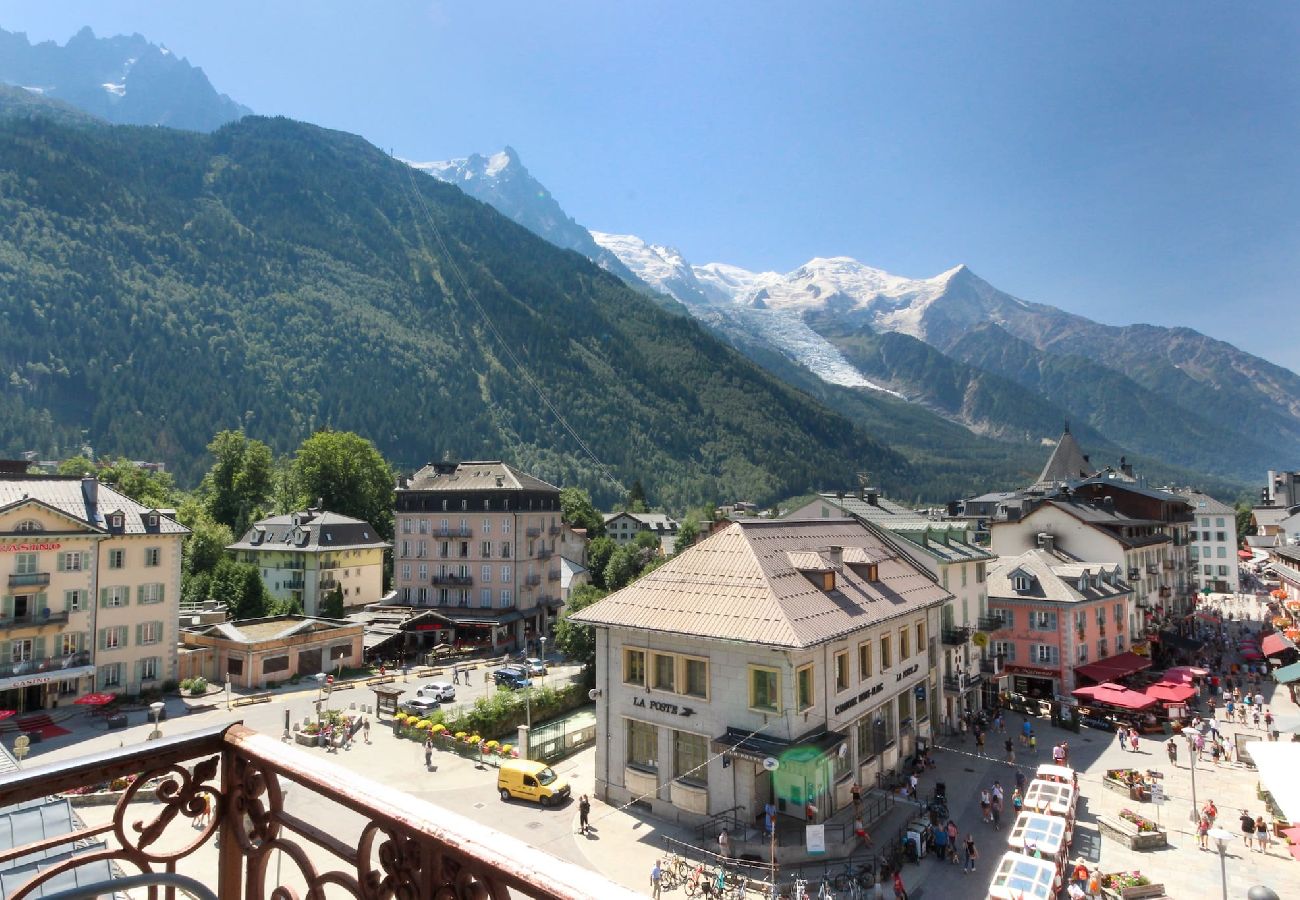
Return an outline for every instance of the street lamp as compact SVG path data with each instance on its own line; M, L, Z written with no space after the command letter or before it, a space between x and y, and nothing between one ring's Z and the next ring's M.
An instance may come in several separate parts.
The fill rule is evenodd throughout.
M1256 885L1249 889L1247 895L1247 900L1280 900L1279 895L1269 887L1261 885Z
M1218 827L1208 830L1207 836L1213 839L1217 843L1221 865L1222 895L1223 900L1227 900L1226 865L1226 850L1228 843L1236 838L1233 833Z
M153 715L154 723L154 728L152 732L149 736L150 740L158 739L162 737L161 731L159 725L161 714L165 707L164 703L160 701L156 701L150 704L150 709Z

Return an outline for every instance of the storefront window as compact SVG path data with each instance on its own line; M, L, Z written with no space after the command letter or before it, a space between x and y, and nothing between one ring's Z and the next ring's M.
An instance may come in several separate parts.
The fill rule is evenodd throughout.
M774 669L751 667L749 671L750 679L750 708L765 712L780 712L779 679L779 672Z
M707 762L709 755L707 738L701 735L678 731L674 731L674 777L686 783L707 788L708 778Z
M658 740L656 727L650 724L634 720L628 720L628 755L627 760L629 765L635 767L651 771L657 771Z

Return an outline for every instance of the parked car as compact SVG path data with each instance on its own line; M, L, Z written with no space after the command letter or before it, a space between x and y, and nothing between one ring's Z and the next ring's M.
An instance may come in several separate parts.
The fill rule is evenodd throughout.
M493 672L494 681L498 687L514 690L530 687L532 683L524 670L516 667L504 667Z
M543 676L547 674L548 670L544 661L539 658L529 658L524 661L524 665L527 671L530 676Z
M441 701L453 701L456 696L455 686L451 683L443 681L434 681L426 684L417 690L416 697L426 697Z
M398 705L398 709L409 714L422 715L435 711L440 707L440 701L432 697L417 696L407 700L400 701Z
M569 798L571 790L568 783L543 762L519 759L502 761L498 775L498 788L501 799L507 802L513 797L534 801L545 807L561 804Z

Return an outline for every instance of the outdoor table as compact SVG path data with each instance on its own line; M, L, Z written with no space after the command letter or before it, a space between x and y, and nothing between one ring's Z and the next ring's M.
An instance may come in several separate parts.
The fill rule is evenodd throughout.
M1060 874L1054 862L1014 852L1008 852L998 861L987 895L988 900L1055 900L1060 887Z

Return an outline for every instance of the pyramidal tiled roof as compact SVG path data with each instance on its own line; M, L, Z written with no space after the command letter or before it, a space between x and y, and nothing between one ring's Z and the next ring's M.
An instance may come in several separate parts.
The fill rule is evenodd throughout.
M1048 486L1064 482L1072 482L1090 477L1093 473L1093 469L1083 453L1077 441L1069 430L1067 426L1040 475L1035 486Z
M821 519L805 521L765 520L734 522L639 580L575 615L574 620L591 624L795 648L814 646L897 616L915 613L951 596L928 578L918 566L860 523L846 519ZM836 571L835 588L828 592L818 588L804 572ZM878 580L867 582L865 560L878 561ZM832 547L842 548L839 562L833 557Z

